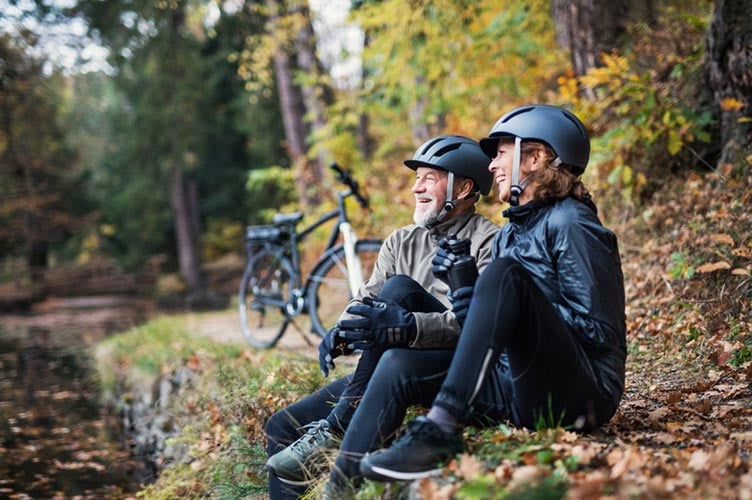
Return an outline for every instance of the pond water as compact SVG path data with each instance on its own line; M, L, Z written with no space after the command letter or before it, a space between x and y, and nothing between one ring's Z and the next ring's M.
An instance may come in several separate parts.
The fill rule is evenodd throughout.
M131 456L128 443L122 436L119 419L99 405L97 378L89 348L112 333L125 330L147 319L151 308L147 302L129 298L99 297L49 301L26 315L0 314L0 498L134 498L141 485L154 479L154 473L144 460Z

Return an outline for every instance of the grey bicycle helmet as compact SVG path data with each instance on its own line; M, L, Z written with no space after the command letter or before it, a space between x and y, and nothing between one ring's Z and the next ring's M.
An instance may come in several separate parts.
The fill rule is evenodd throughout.
M503 115L495 124L487 137L480 140L480 146L486 155L492 159L496 156L499 139L505 136L519 137L523 140L527 139L542 141L551 147L557 155L562 163L569 166L573 174L580 175L584 172L589 159L590 151L590 140L583 124L574 114L567 110L556 106L538 104L519 107Z
M444 170L455 175L471 178L475 183L481 193L485 195L489 194L493 181L493 176L488 169L489 159L477 142L467 137L455 135L443 135L428 140L417 149L412 159L403 161L405 165L413 170L422 167L436 168Z

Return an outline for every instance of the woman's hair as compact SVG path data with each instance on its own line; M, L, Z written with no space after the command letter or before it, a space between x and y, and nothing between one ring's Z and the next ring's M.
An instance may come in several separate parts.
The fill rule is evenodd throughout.
M544 167L535 171L530 174L530 181L536 181L537 185L534 190L534 199L543 201L561 199L571 196L584 203L591 203L591 198L589 192L579 177L573 174L570 167L564 163L554 164L557 156L553 149L544 143L536 141L524 140L520 144L522 158L532 154L540 153L543 158Z

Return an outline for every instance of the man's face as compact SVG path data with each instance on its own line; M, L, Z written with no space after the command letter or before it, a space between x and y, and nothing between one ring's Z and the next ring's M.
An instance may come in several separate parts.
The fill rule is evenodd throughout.
M427 227L433 223L437 222L438 216L446 200L446 192L448 177L448 173L443 170L426 167L418 167L416 170L416 179L412 191L414 193L416 204L413 217L415 224L423 227Z

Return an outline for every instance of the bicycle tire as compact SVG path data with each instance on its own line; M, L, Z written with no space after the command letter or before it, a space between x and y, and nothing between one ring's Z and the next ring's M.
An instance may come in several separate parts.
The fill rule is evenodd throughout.
M285 254L283 247L271 246L260 250L252 256L244 272L239 291L239 313L242 333L246 341L253 347L265 349L275 346L285 331L292 319L288 311L292 291L300 288L290 260Z
M352 297L350 291L347 275L344 247L339 244L312 272L308 279L307 301L308 309L311 319L311 331L322 337L332 328ZM361 261L364 279L368 279L373 271L382 242L374 239L364 239L356 242L356 253ZM326 302L319 300L323 297Z

